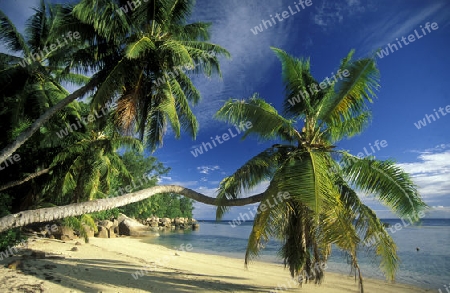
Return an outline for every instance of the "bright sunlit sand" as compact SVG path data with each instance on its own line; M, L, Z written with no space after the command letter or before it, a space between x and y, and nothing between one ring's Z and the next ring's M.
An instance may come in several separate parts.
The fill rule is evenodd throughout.
M33 250L64 256L66 258L25 258L22 270L9 270L2 265L0 269L0 292L42 292L41 289L47 292L239 292L269 292L284 284L288 287L290 279L288 272L280 265L261 262L253 262L247 271L244 267L243 260L199 253L173 250L157 245L145 243L138 239L123 237L114 239L105 239L91 238L89 244L75 245L75 241L62 242L48 239L31 242L28 247ZM358 292L358 286L353 277L326 272L324 283L319 286L312 284L304 284L302 288L293 286L287 290L278 290L278 292L310 292L321 293L328 292L337 293ZM365 293L392 292L432 292L428 290L401 284L390 284L382 281L365 278ZM0 262L5 264L21 257L15 256ZM143 269L147 271L144 276L137 276L135 272ZM72 247L77 247L78 251L72 251ZM37 291L26 291L32 288Z

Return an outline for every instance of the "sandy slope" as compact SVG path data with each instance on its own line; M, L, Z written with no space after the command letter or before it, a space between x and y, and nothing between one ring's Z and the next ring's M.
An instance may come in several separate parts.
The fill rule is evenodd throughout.
M0 261L0 292L145 292L269 292L282 283L289 287L288 272L280 265L258 262L252 263L248 270L245 269L242 260L210 255L195 253L195 246L191 252L171 250L160 246L143 243L139 239L124 238L106 239L91 238L90 243L77 246L78 251L71 251L76 241L63 242L49 239L28 242L28 247L33 250L64 256L64 259L42 258L14 256ZM320 286L308 284L300 288L296 286L280 292L312 292L321 293L326 292L337 293L358 292L358 287L353 278L327 272L324 283ZM430 291L398 284L388 284L381 281L365 279L365 293L432 292ZM24 269L14 270L6 268L3 266L15 259L22 259ZM141 277L131 275L142 269L145 274ZM30 254L30 250L23 253Z

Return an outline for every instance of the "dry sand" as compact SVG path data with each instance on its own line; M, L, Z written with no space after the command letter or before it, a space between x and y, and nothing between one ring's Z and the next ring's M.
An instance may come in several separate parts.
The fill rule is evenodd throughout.
M58 255L65 258L45 258L16 255L0 261L0 292L139 292L269 292L282 284L289 286L288 272L281 265L259 262L252 263L247 271L244 267L243 260L205 254L195 253L195 248L192 252L171 250L158 245L152 245L133 238L122 237L113 239L90 238L90 243L77 246L78 251L71 251L77 241L62 242L57 240L41 239L27 243L29 249ZM319 286L312 284L304 284L302 288L296 286L280 292L292 292L339 293L358 292L358 286L352 277L326 272L324 283ZM395 293L409 292L413 293L432 291L399 284L390 284L377 280L365 279L365 293L376 293L380 292ZM17 259L22 260L23 268L15 270L3 266ZM132 274L146 267L145 275L136 279ZM30 250L24 250L21 254L30 254Z

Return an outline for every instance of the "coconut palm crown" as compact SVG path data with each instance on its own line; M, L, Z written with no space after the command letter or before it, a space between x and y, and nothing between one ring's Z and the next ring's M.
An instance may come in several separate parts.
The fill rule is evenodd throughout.
M81 66L78 71L84 67L101 68L95 75L102 78L91 104L92 108L101 108L108 102L117 101L116 123L125 134L137 133L146 146L153 151L163 143L163 138L169 124L176 138L180 137L182 129L195 139L199 125L191 109L191 105L196 105L200 99L200 93L194 85L190 77L196 74L202 74L208 77L215 75L221 76L219 56L231 57L227 50L210 42L210 23L187 21L196 2L192 0L155 0L143 1L133 10L125 9L131 1L91 0L81 0L77 5L68 10L62 21L61 30L79 31L82 38L92 45L91 49L78 52L77 58L78 64L73 64L74 68Z
M250 121L253 127L246 130L244 137L254 135L263 140L273 140L279 142L253 157L235 172L220 183L218 194L218 202L238 198L245 192L266 180L270 182L257 209L245 256L245 265L257 256L259 251L271 237L282 241L279 253L292 277L312 279L319 284L323 277L323 269L317 263L326 262L331 252L332 244L348 253L352 268L359 276L360 287L363 292L362 276L358 263L358 249L364 246L379 259L381 269L388 280L393 280L398 266L398 258L395 244L374 211L361 201L355 190L372 195L399 216L412 216L415 220L418 213L426 207L409 175L399 168L392 160L380 161L373 157L359 158L335 147L338 141L361 133L371 120L367 101L371 103L379 84L379 73L374 58L352 60L353 50L341 61L338 72L346 74L340 78L332 79L329 86L314 89L311 85L320 83L311 75L309 60L298 59L279 49L271 48L282 62L282 75L285 91L282 115L272 106L255 94L249 100L228 100L216 114L217 118L237 125L244 121ZM290 195L269 208L266 203L279 193ZM218 205L216 219L221 219L228 207ZM300 123L302 128L295 128Z

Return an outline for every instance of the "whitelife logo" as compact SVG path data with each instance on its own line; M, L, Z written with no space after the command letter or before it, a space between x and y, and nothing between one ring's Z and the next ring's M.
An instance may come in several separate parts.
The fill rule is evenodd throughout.
M34 62L43 60L52 52L69 44L69 43L64 35L62 42L61 43L59 38L56 39L58 45L54 44L50 44L50 52L48 46L46 46L38 52L30 55L22 61L18 63L23 67L26 67L27 63L31 64L33 60ZM72 42L79 39L81 37L80 36L79 32L74 32L73 35L71 31L70 30L66 35L70 40ZM45 55L44 53L45 50Z
M420 24L420 27L423 34L424 35L420 35L416 28L414 31L414 34L409 34L407 38L409 42L406 41L406 37L402 36L401 40L405 46L408 45L413 42L416 41L417 36L417 40L424 37L427 34L425 30L426 29L430 34L431 32L430 27L432 30L436 30L439 28L437 23L435 22L432 23L428 22L425 24L425 29ZM391 53L394 53L393 47L397 52L399 49L396 44L394 44L388 43L385 49L381 49L377 54L378 55L380 59L384 57L390 55L389 50L391 50ZM397 43L400 48L403 48L401 42L396 38Z
M312 5L312 0L307 0L305 1L301 0L297 2L294 2L295 7L297 11L294 11L291 6L288 6L289 11L284 11L280 14L281 13L276 13L275 16L278 20L280 22L294 15ZM265 29L268 29L268 27L272 27L272 22L275 26L277 23L273 16L271 15L270 14L271 21L269 20L262 20L260 25L259 26L255 26L254 29L250 29L253 34L256 35L263 32L265 27ZM299 6L300 4L301 8ZM264 24L264 28L263 27Z
M265 212L269 207L269 209L274 207L280 203L286 200L290 197L290 193L288 192L278 192L277 196L273 195L272 196L273 202L273 206L272 203L271 205L270 198L266 199L265 202L262 203L258 206L254 206L253 210L256 214L257 215L261 213L261 212ZM251 218L246 212L244 213L240 213L238 218L232 220L232 222L228 222L231 227L233 228L240 225L245 222L246 222L246 218L249 221L255 218L255 216L250 208L246 208L248 209L251 216ZM279 202L278 202L276 198L278 198Z
M338 80L335 76L339 76L340 80L341 80L350 76L350 72L346 69L341 72L341 69L339 69L336 75L332 75L335 73L331 71L331 78L327 77L323 81L318 84L314 83L308 85L309 90L308 94L308 91L304 89L296 96L289 99L288 98L289 105L293 106L298 103L299 103L303 100L310 97L310 92L312 96L313 95L317 93L321 90L325 90L328 86L332 86L335 82L338 82ZM320 87L320 90L317 88Z
M213 147L217 147L216 140L220 145L224 142L229 140L231 135L231 138L235 137L243 131L249 129L253 126L251 122L247 121L246 123L242 122L238 125L240 126L235 126L235 128L237 132L237 134L234 133L231 128L228 129L228 133L224 133L220 136L218 135L217 134L215 138L211 137L210 136L211 142L212 143L207 142L202 142L202 144L199 148L195 148L195 150L190 153L195 157L200 156L198 155L203 154L203 151L207 152L209 146L209 149L213 149L211 143L215 146ZM223 141L220 140L222 137ZM227 134L229 133L230 135Z
M434 116L433 114L427 115L429 114L425 114L425 118L423 120L419 120L416 124L415 122L414 124L417 129L421 129L423 127L427 126L427 121L428 119L428 124L432 124L431 123L436 121L436 117L435 119L436 116L438 120L440 117L438 113L438 111L442 114L440 115L445 116L450 113L450 105L447 105L445 108L441 107L440 106L437 112L436 109L433 109L434 113ZM430 118L434 119L433 120L432 122Z
M94 122L96 119L100 118L116 108L117 106L118 105L114 102L110 103L106 103L105 107L101 109L102 114L104 115L99 114L95 109L93 114L89 114L89 115L85 117L81 117L81 121L80 119L76 119L77 124L73 123L67 126L66 128L62 129L56 133L59 139L61 139L70 134L69 133L69 132L73 132L79 130L77 129L81 129L81 125L82 123L85 127L90 123Z

